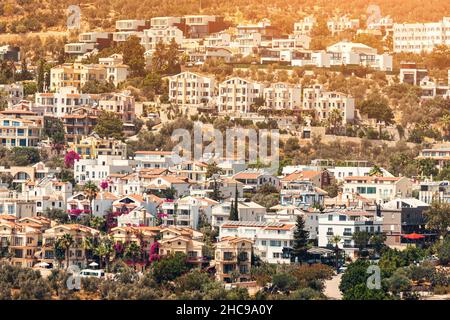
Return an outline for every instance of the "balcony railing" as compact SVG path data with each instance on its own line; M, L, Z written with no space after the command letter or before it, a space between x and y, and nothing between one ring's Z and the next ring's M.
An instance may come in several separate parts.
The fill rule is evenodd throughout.
M330 236L334 235L334 232L328 232L326 233L329 237Z
M344 232L343 235L346 236L351 236L354 234L351 232Z

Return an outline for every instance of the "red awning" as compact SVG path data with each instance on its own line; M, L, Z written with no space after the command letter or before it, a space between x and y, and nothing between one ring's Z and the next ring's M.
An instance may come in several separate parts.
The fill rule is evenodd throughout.
M409 239L414 240L421 239L425 238L425 236L420 234L414 233L410 233L412 234L403 235L403 237Z

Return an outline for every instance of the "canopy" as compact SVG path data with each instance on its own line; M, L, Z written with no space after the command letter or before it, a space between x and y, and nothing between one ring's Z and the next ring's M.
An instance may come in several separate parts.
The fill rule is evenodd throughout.
M412 234L403 235L404 238L414 240L421 239L426 238L424 237L426 236L415 233L410 233Z
M89 264L89 266L94 267L98 266L99 264L95 262L93 262Z

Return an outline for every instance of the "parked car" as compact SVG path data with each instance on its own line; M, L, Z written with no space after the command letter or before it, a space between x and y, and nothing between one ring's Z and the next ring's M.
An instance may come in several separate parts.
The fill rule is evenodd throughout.
M103 278L105 277L105 273L104 270L100 269L99 270L95 269L84 269L80 271L80 276L85 278L88 277Z

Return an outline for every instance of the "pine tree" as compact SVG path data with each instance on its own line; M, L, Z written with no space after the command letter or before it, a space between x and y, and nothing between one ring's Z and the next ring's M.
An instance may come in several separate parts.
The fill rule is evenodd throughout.
M304 261L307 255L307 251L308 247L307 247L309 235L309 230L308 232L305 228L305 222L302 216L298 216L297 218L296 225L296 229L294 233L294 243L292 253L292 258L293 258L297 257L300 262Z

